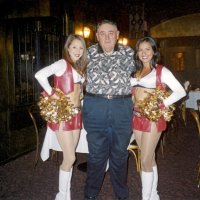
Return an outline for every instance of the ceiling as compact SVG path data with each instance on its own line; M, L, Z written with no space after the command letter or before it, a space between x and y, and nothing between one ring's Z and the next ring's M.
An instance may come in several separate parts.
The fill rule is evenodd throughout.
M125 11L126 15L128 13L134 13L135 11L135 7L138 6L143 6L144 10L145 20L147 20L148 24L155 25L163 21L173 18L185 15L196 13L200 13L200 1L198 0L108 0L88 0L88 5L95 5L97 10L96 14L97 13L104 15L116 15L120 12ZM84 1L85 2L84 0L76 0L80 2L79 3ZM104 12L101 11L104 10Z
M88 19L95 18L101 16L105 18L115 18L119 16L119 13L123 18L123 15L128 15L135 12L136 6L143 6L144 10L144 16L149 25L153 26L161 22L172 18L195 13L200 13L200 4L199 0L139 0L49 0L55 5L59 5L59 4L63 5L63 8L69 11L73 16L73 9L80 9L84 12ZM31 6L35 6L37 2L43 1L41 0L0 0L0 17L9 14L17 9L25 8Z

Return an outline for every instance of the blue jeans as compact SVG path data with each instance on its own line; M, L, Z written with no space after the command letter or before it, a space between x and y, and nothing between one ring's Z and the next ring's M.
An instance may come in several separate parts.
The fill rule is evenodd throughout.
M107 161L109 160L109 168L112 186L117 197L124 198L128 197L127 176L127 162L128 154L127 147L129 143L132 131L132 125L131 127L132 117L132 110L133 106L131 98L117 99L107 99L99 97L92 97L86 95L84 99L83 108L83 121L84 127L87 132L88 147L89 149L87 175L85 190L85 196L93 197L98 195L99 192L103 183Z

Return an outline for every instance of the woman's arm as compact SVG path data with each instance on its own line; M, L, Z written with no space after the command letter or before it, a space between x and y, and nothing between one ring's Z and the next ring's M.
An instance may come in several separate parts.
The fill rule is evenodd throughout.
M52 88L49 82L48 77L49 77L53 75L61 76L64 72L65 71L67 66L65 60L63 59L58 61L57 61L50 65L46 67L45 67L38 71L35 75L35 77L38 81L41 86L45 91L46 92L50 95L52 94Z
M172 73L172 72L165 67L163 67L162 72L161 78L161 82L165 84L170 88L172 92L169 97L164 100L163 101L163 102L165 106L169 106L174 103L181 99L182 98L186 95L186 91L185 90L179 82Z

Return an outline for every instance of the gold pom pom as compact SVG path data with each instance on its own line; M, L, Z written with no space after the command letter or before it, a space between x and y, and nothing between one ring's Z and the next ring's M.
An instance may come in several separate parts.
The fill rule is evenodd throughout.
M39 101L38 104L38 105L40 109L40 113L43 119L48 122L53 123L58 123L62 121L67 121L71 119L75 113L74 114L73 105L69 100L69 98L65 96L65 95L60 89L56 88L54 88L55 93L58 97L58 99L52 98L52 96L41 96Z
M172 116L173 116L173 111L175 110L175 106L173 105L166 107L162 109L161 110L160 106L165 98L166 99L169 95L169 94L167 91L159 89L156 89L156 90L150 93L148 91L148 94L146 98L140 101L138 101L137 106L139 109L139 111L140 113L151 121L158 121L158 120L162 115L166 121L170 121Z

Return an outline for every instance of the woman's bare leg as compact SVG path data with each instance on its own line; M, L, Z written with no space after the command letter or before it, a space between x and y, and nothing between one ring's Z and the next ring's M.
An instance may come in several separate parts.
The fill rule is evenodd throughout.
M56 132L56 135L59 143L63 152L63 160L61 165L60 168L65 171L70 171L74 162L75 162L75 149L77 145L80 133L80 130L75 130L73 131L60 131Z
M152 171L152 167L156 165L155 160L155 150L161 135L161 133L159 132L157 132L157 128L154 122L152 125L151 132L143 132L141 136L140 146L141 150L141 166L142 170L146 172L150 172Z
M153 167L154 166L156 165L155 160L155 150L159 140L161 133L158 133L157 130L155 123L152 124L151 132L143 132L134 130L135 137L137 142L140 147L141 151L141 166L142 170L141 174L142 188L142 198L143 200L152 199L159 200L159 197L157 193L157 180L153 180L155 179Z

